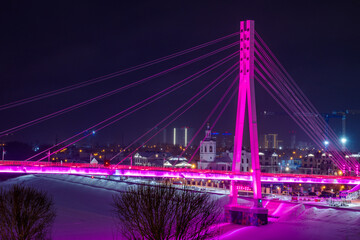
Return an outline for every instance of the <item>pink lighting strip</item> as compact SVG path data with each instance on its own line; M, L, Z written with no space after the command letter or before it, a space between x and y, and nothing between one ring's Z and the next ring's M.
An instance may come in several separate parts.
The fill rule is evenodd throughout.
M118 176L141 177L183 178L190 179L234 180L235 181L252 181L252 177L251 174L242 172L235 174L231 172L194 169L183 169L165 168L134 166L122 166L119 168L106 168L100 165L93 167L85 167L80 165L85 165L90 166L90 164L62 164L65 166L51 166L57 164L37 164L37 166L26 165L22 165L0 165L0 173L42 174L64 174L87 175L111 175ZM286 174L262 174L261 179L262 182L277 183L294 183L329 184L343 184L356 185L360 184L360 177L339 177L320 175L308 175Z

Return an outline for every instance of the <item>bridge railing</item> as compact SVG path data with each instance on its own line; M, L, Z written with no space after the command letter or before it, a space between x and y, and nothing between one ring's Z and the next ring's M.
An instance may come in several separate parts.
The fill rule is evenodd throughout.
M193 172L211 173L228 174L234 174L230 171L210 170L206 169L200 170L201 169L183 168L158 167L148 166L140 166L132 165L134 166L126 165L121 165L113 166L115 165L105 166L102 164L79 163L56 162L45 162L23 161L11 161L8 160L4 161L0 161L0 165L15 166L28 166L51 167L61 167L84 168L95 168L120 169L128 169L141 170L164 171L170 171ZM244 173L249 175L251 173Z
M102 166L105 167L103 165L97 164L83 163L79 163L53 162L42 162L24 161L0 161L0 167L1 165L14 166L31 166L50 167L91 167L91 168L95 167L97 168Z
M124 169L127 170L132 169L132 170L155 171L181 172L185 173L188 172L207 174L216 174L239 175L245 175L249 176L253 174L250 172L238 172L215 170L204 169L182 168L159 167L147 166L139 166L121 165L113 166L115 165L105 166L102 164L79 163L57 162L44 162L22 161L11 161L7 160L5 161L0 161L0 166L5 166L42 167L57 167L80 168L98 168L118 170ZM284 178L288 177L295 178L301 178L336 179L349 179L358 180L360 177L348 176L319 175L288 173L261 173L261 176L266 177L275 177Z

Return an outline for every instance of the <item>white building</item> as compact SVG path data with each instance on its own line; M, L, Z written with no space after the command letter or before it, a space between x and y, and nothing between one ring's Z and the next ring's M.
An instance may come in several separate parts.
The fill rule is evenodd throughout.
M248 172L251 171L252 167L251 162L251 153L246 151L247 150L242 150L241 156L240 171L244 172Z
M271 153L272 152L268 152L262 153L264 152L259 152L259 160L261 168L261 172L274 173L280 172L279 157L275 152ZM246 150L242 150L240 169L240 171L245 172L250 172L252 168L251 159L251 152L247 152Z
M205 132L205 136L204 140L200 142L200 160L198 164L198 168L201 169L209 169L209 164L214 162L216 157L216 142L212 137L211 133L210 126L208 125Z
M134 154L132 161L133 161L133 165L144 166L157 166L162 167L165 165L166 161L166 159L170 157L170 154L168 153L156 152L136 152L138 153ZM169 167L168 163L165 167Z

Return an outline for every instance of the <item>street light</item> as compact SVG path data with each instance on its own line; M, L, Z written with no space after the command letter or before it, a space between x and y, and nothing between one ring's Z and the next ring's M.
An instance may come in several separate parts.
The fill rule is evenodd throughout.
M347 139L344 137L343 136L340 140L342 144L342 151L345 151L346 149L345 144L346 146Z
M329 141L325 140L324 143L325 146L328 146L329 145Z

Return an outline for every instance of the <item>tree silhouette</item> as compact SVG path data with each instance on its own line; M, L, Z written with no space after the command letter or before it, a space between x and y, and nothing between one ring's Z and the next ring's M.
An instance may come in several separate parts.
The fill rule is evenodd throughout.
M1 239L12 240L30 240L50 239L50 231L56 215L52 198L47 195L46 193L33 188L19 185L13 185L9 190L0 189L0 235Z
M185 187L180 189L175 188L168 184L166 185L158 185L152 186L146 185L142 185L135 187L130 187L127 192L118 194L113 196L113 208L122 235L127 239L168 240L198 240L207 239L216 235L216 230L212 226L218 222L221 211L215 200L212 200L209 194L195 192Z

